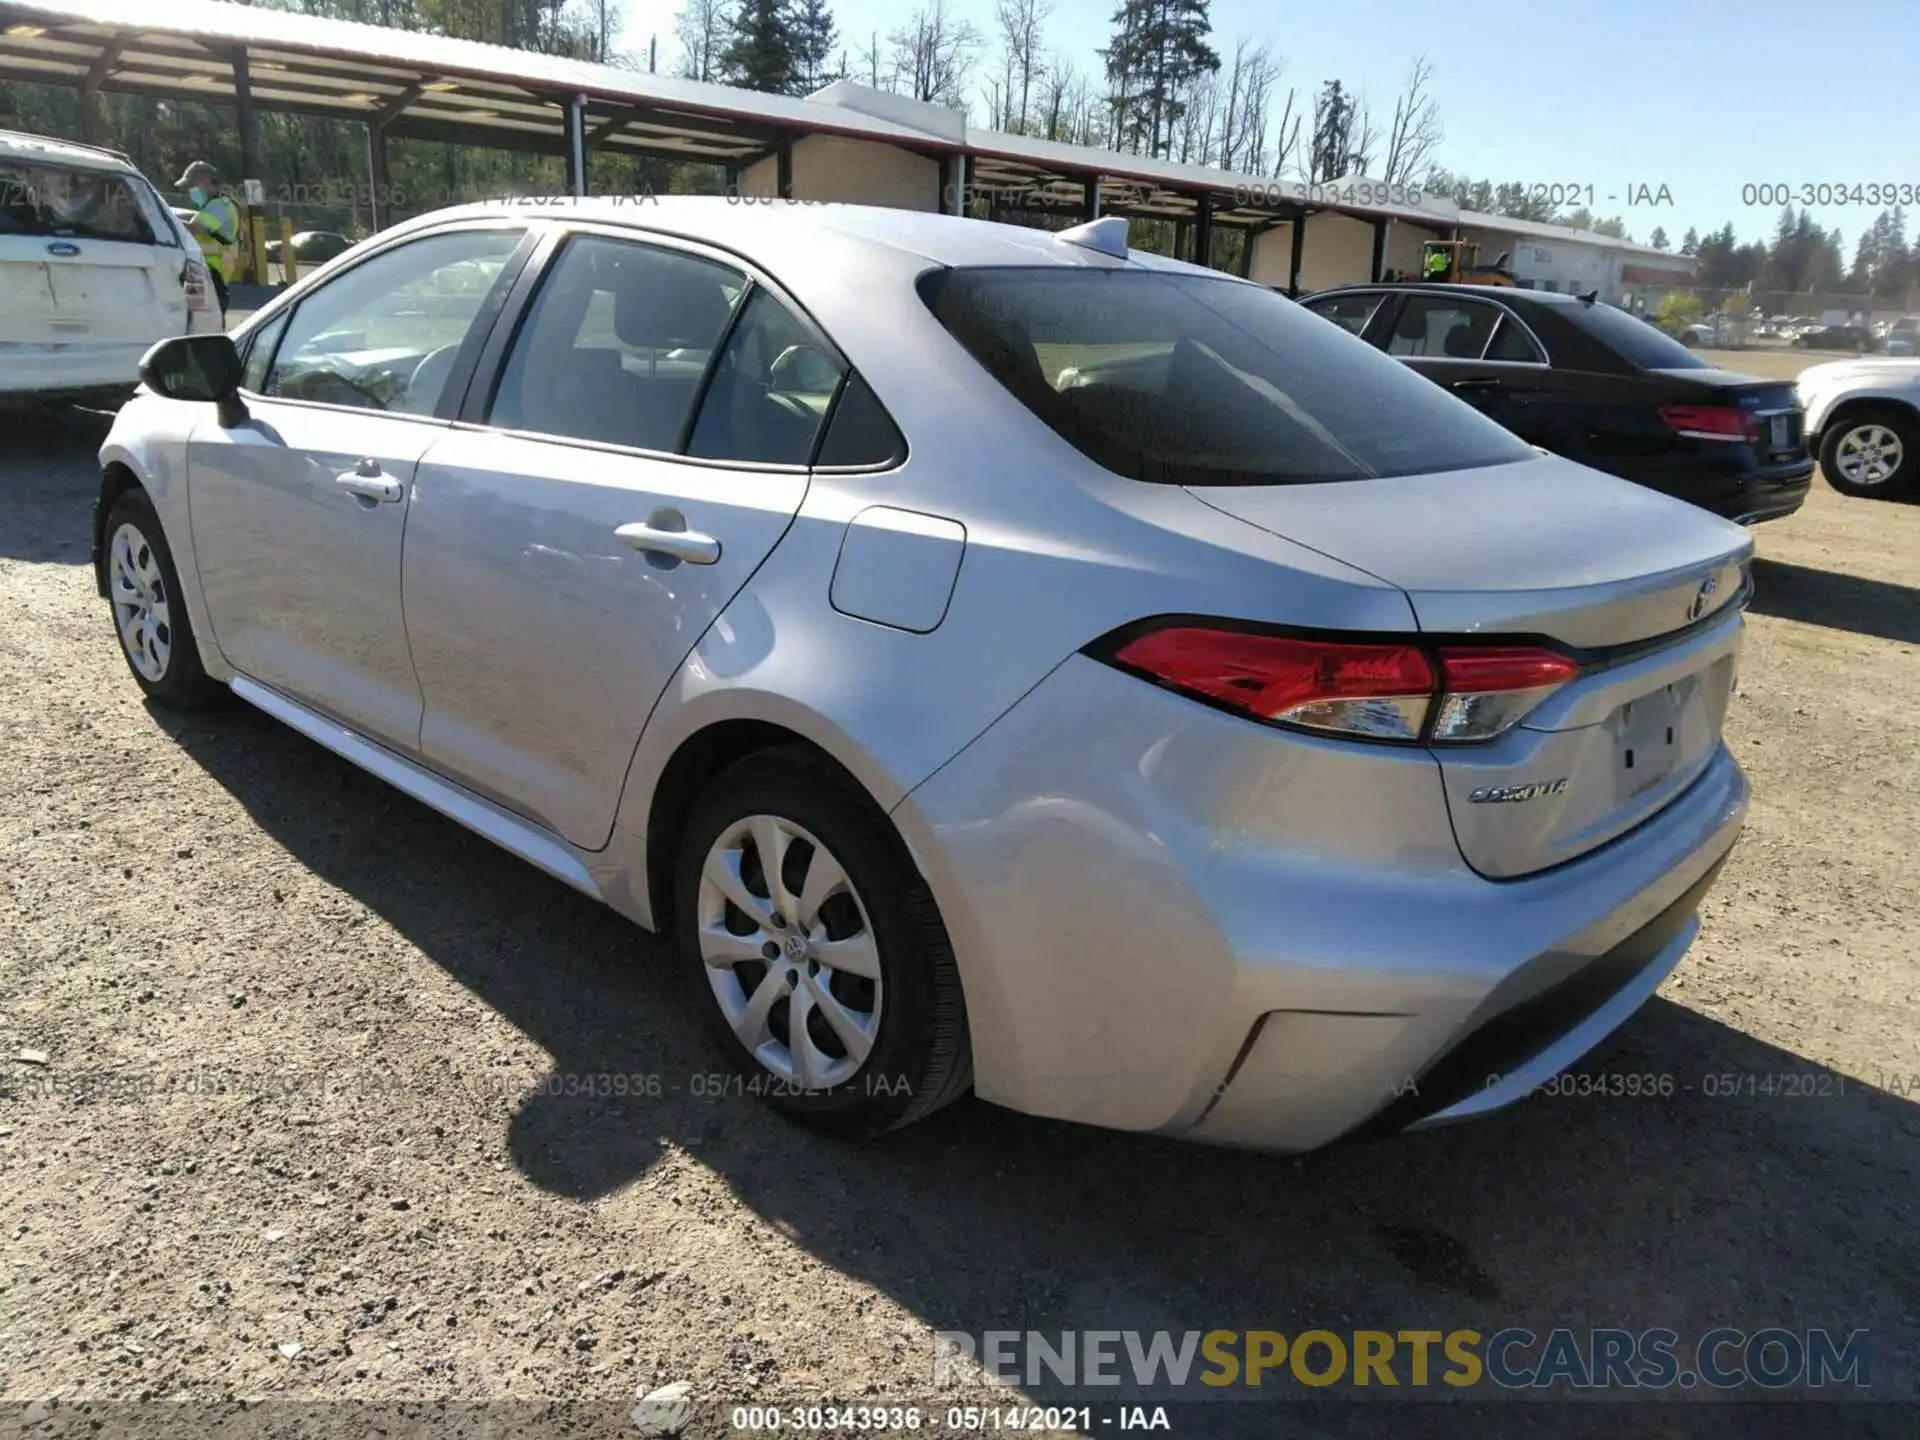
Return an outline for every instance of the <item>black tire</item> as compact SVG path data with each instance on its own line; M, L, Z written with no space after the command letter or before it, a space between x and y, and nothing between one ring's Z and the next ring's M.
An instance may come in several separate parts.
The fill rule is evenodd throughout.
M1914 492L1920 470L1920 423L1909 412L1888 408L1851 409L1840 417L1829 421L1821 440L1819 460L1822 473L1835 490L1851 496L1887 500L1905 499ZM1890 477L1876 483L1861 483L1847 479L1840 469L1840 447L1847 436L1867 425L1881 426L1893 433L1900 445L1900 460Z
M913 1123L966 1092L971 1082L971 1053L964 1001L952 948L932 895L887 816L853 782L804 747L784 747L747 756L720 773L698 799L681 834L674 878L674 941L714 1040L751 1093L802 1125L840 1135L865 1139ZM851 1078L828 1089L802 1089L761 1063L728 1023L701 952L699 898L702 870L711 849L737 821L767 814L805 829L836 858L858 900L875 943L883 987L871 1052ZM754 895L767 891L763 877Z
M229 695L228 688L207 677L181 593L177 570L156 511L145 491L135 488L124 492L111 506L104 526L110 594L110 616L114 623L115 641L136 683L151 701L167 708L192 709L214 703ZM119 626L119 607L112 603L113 546L123 527L130 527L150 551L162 585L158 595L166 604L166 660L156 676L142 672Z

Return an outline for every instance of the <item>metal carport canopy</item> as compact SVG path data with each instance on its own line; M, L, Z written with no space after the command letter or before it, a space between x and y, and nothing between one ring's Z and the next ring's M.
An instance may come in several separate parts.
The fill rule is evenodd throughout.
M567 155L577 134L583 148L743 166L809 134L832 135L890 145L951 162L963 157L975 192L1042 193L1062 207L1097 186L1103 211L1180 220L1205 216L1214 225L1260 228L1325 210L1380 224L1394 219L1448 232L1461 215L1451 198L1427 194L1417 206L1349 198L1375 187L1365 180L1316 186L983 129L952 110L842 81L810 99L773 95L426 33L209 0L0 0L0 79L31 81L222 104L362 121L379 134ZM252 148L242 120L243 155Z

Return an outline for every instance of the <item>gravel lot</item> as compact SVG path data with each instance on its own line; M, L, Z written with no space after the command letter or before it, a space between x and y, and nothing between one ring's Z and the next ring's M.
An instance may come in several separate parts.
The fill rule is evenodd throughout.
M100 420L72 416L8 434L0 461L0 1033L0 1391L13 1398L552 1398L625 1404L652 1385L686 1379L707 1403L931 1402L932 1330L1028 1329L1667 1327L1871 1327L1873 1393L1914 1398L1920 1369L1920 972L1913 953L1920 826L1920 508L1846 500L1819 483L1805 512L1759 531L1759 592L1729 734L1756 786L1749 832L1705 906L1703 936L1665 990L1588 1069L1674 1078L1670 1098L1546 1098L1479 1125L1298 1158L1211 1151L1028 1119L970 1101L878 1149L849 1149L792 1130L748 1101L702 1093L714 1065L685 996L645 935L240 704L184 720L141 704L84 563ZM1344 1433L1359 1405L1316 1415L1262 1418L1257 1433ZM658 1096L568 1093L606 1074L658 1077ZM1913 1418L1853 1413L1849 1433L1914 1434ZM1761 1434L1761 1418L1716 1406L1725 1434ZM1244 1406L1190 1432L1252 1433Z

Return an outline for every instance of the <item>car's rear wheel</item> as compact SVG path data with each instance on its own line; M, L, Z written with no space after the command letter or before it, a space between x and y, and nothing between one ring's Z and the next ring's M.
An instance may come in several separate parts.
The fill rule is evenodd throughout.
M1913 489L1916 472L1916 445L1920 445L1920 427L1911 416L1896 411L1875 409L1852 412L1830 426L1821 446L1820 466L1832 487L1848 495L1885 499L1902 498Z
M180 589L176 567L154 508L144 492L135 488L121 495L110 508L105 527L108 594L121 651L137 684L155 703L176 708L190 708L210 703L228 692L206 675Z
M869 1136L913 1122L964 1092L970 1079L970 1054L964 1006L951 946L929 890L884 814L870 799L806 750L761 751L727 768L700 798L683 832L675 875L675 939L715 1039L743 1080L741 1088L805 1124L838 1133Z

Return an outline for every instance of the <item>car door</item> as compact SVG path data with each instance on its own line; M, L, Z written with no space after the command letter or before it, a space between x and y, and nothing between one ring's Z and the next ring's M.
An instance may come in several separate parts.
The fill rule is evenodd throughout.
M211 414L194 426L188 445L188 495L194 547L215 641L240 673L314 707L381 743L409 750L417 744L422 699L408 652L401 610L401 547L416 464L449 422L439 412L466 346L477 348L490 295L505 284L525 226L451 228L383 248L315 289L248 346L248 421L227 430Z
M1375 324L1373 337L1391 354L1529 442L1572 459L1581 447L1577 387L1570 377L1554 368L1540 340L1516 312L1495 302L1448 292L1406 294L1396 314Z
M729 258L681 244L587 229L571 234L538 276L526 276L524 318L499 330L468 401L468 421L440 439L422 460L406 534L403 590L409 642L425 701L420 753L435 769L589 850L608 842L626 770L650 710L687 654L785 532L805 493L815 437L845 372L836 352L773 291Z

